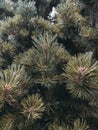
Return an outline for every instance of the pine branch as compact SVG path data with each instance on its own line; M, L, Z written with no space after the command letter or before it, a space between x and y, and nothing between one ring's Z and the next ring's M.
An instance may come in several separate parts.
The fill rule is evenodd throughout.
M69 91L74 97L83 99L90 100L92 96L93 98L95 94L94 95L94 90L98 91L98 87L96 77L97 77L97 73L98 63L97 61L93 61L91 56L88 54L83 54L76 56L71 58L71 59L67 65L68 66L64 69L65 73L64 75L65 75L67 82L67 88Z
M16 66L15 64L13 65L7 69L0 73L0 78L1 76L0 83L0 110L4 104L5 103L7 102L8 104L13 106L17 101L19 97L23 96L24 94L23 95L25 88L25 86L26 88L28 84L29 85L30 78L28 77L27 76L24 70L24 67L18 66Z
M29 96L25 99L22 101L22 106L23 108L21 113L23 114L26 119L27 120L31 122L32 122L37 119L40 119L43 115L44 110L45 112L45 106L43 101L39 94L34 95L30 96Z
M58 22L62 23L62 26L67 28L71 26L74 27L78 28L78 35L82 37L83 38L91 40L92 39L97 39L98 29L98 27L94 28L92 27L90 21L89 21L83 16L81 14L82 9L78 6L77 2L69 0L67 0L65 4L59 4L57 10L59 14L58 17Z

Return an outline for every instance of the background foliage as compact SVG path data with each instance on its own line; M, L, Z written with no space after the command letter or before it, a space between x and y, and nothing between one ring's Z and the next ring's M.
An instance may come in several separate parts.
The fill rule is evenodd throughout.
M0 130L81 130L98 130L98 37L98 0L39 0L0 0Z

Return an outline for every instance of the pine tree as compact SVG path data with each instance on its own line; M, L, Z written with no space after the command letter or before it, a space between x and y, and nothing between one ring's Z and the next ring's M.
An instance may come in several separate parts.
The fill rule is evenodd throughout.
M91 0L87 1L81 0L41 0L43 1L35 0L1 0L0 3L0 130L98 130L98 46L97 42L98 28L98 21L97 17L98 13L98 7L97 0Z

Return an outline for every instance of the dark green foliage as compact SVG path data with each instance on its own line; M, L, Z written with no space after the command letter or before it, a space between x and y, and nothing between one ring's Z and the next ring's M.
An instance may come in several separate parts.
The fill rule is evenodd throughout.
M98 33L97 6L98 8L97 0L86 0L88 1L80 0L16 0L9 0L0 2L0 130L98 130L98 46L97 39ZM49 13L54 10L54 14Z

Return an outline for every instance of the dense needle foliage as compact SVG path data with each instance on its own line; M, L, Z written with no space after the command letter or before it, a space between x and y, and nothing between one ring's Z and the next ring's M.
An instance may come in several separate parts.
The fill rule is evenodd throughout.
M98 0L0 0L0 130L98 130Z

